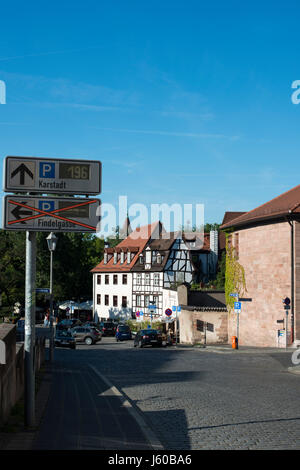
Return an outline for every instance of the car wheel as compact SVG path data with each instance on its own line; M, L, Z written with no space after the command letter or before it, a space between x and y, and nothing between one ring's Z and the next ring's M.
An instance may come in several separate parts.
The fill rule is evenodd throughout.
M93 341L91 337L86 337L85 340L85 344L88 345L92 345L93 343Z

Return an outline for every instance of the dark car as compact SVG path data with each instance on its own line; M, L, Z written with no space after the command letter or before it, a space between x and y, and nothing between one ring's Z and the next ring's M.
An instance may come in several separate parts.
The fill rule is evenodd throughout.
M71 331L75 338L76 342L83 342L88 345L96 344L97 342L101 341L101 337L102 337L101 333L93 327L81 326L77 326L73 328L72 327Z
M101 324L102 330L102 332L103 336L115 336L116 330L116 324L112 322L104 322Z
M74 337L72 333L68 330L62 329L58 329L60 330L56 330L55 339L55 346L62 347L68 347L72 349L76 349L76 342Z
M156 346L162 346L162 337L161 333L157 330L151 329L143 329L145 330L140 330L136 335L134 341L134 347L137 347L142 348L142 347L147 345Z
M115 337L116 337L116 341L131 340L132 338L131 330L130 329L128 325L120 324L117 327Z

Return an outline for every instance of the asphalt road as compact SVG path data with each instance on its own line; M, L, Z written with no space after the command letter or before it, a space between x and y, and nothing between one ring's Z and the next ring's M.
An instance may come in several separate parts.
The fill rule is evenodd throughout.
M291 354L287 352L249 353L240 353L236 351L223 351L217 352L200 349L162 348L134 348L132 341L117 343L114 338L103 338L101 342L93 346L79 345L75 351L56 347L51 391L44 417L34 443L34 449L155 449L175 450L208 449L300 449L300 377L286 372L291 364Z

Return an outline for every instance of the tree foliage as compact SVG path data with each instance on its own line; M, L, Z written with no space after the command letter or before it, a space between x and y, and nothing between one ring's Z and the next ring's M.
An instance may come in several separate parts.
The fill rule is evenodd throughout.
M53 254L53 287L54 299L62 301L73 299L77 301L92 299L92 275L90 270L100 262L103 256L104 240L92 234L84 233L56 233L58 240L57 247ZM17 232L0 230L0 295L2 306L7 306L11 308L18 300L24 307L25 289L25 247L26 241L25 232ZM47 233L38 232L37 236L36 273L36 287L49 287L50 279L50 254L46 240ZM44 302L45 296L37 294L37 304Z

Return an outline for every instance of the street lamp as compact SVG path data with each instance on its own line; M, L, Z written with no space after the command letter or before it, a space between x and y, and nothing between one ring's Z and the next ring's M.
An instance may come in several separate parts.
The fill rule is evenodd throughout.
M46 239L47 240L48 248L50 252L50 340L49 357L50 363L53 359L53 351L54 347L53 334L53 252L55 251L58 239L57 238L53 232L51 232Z

